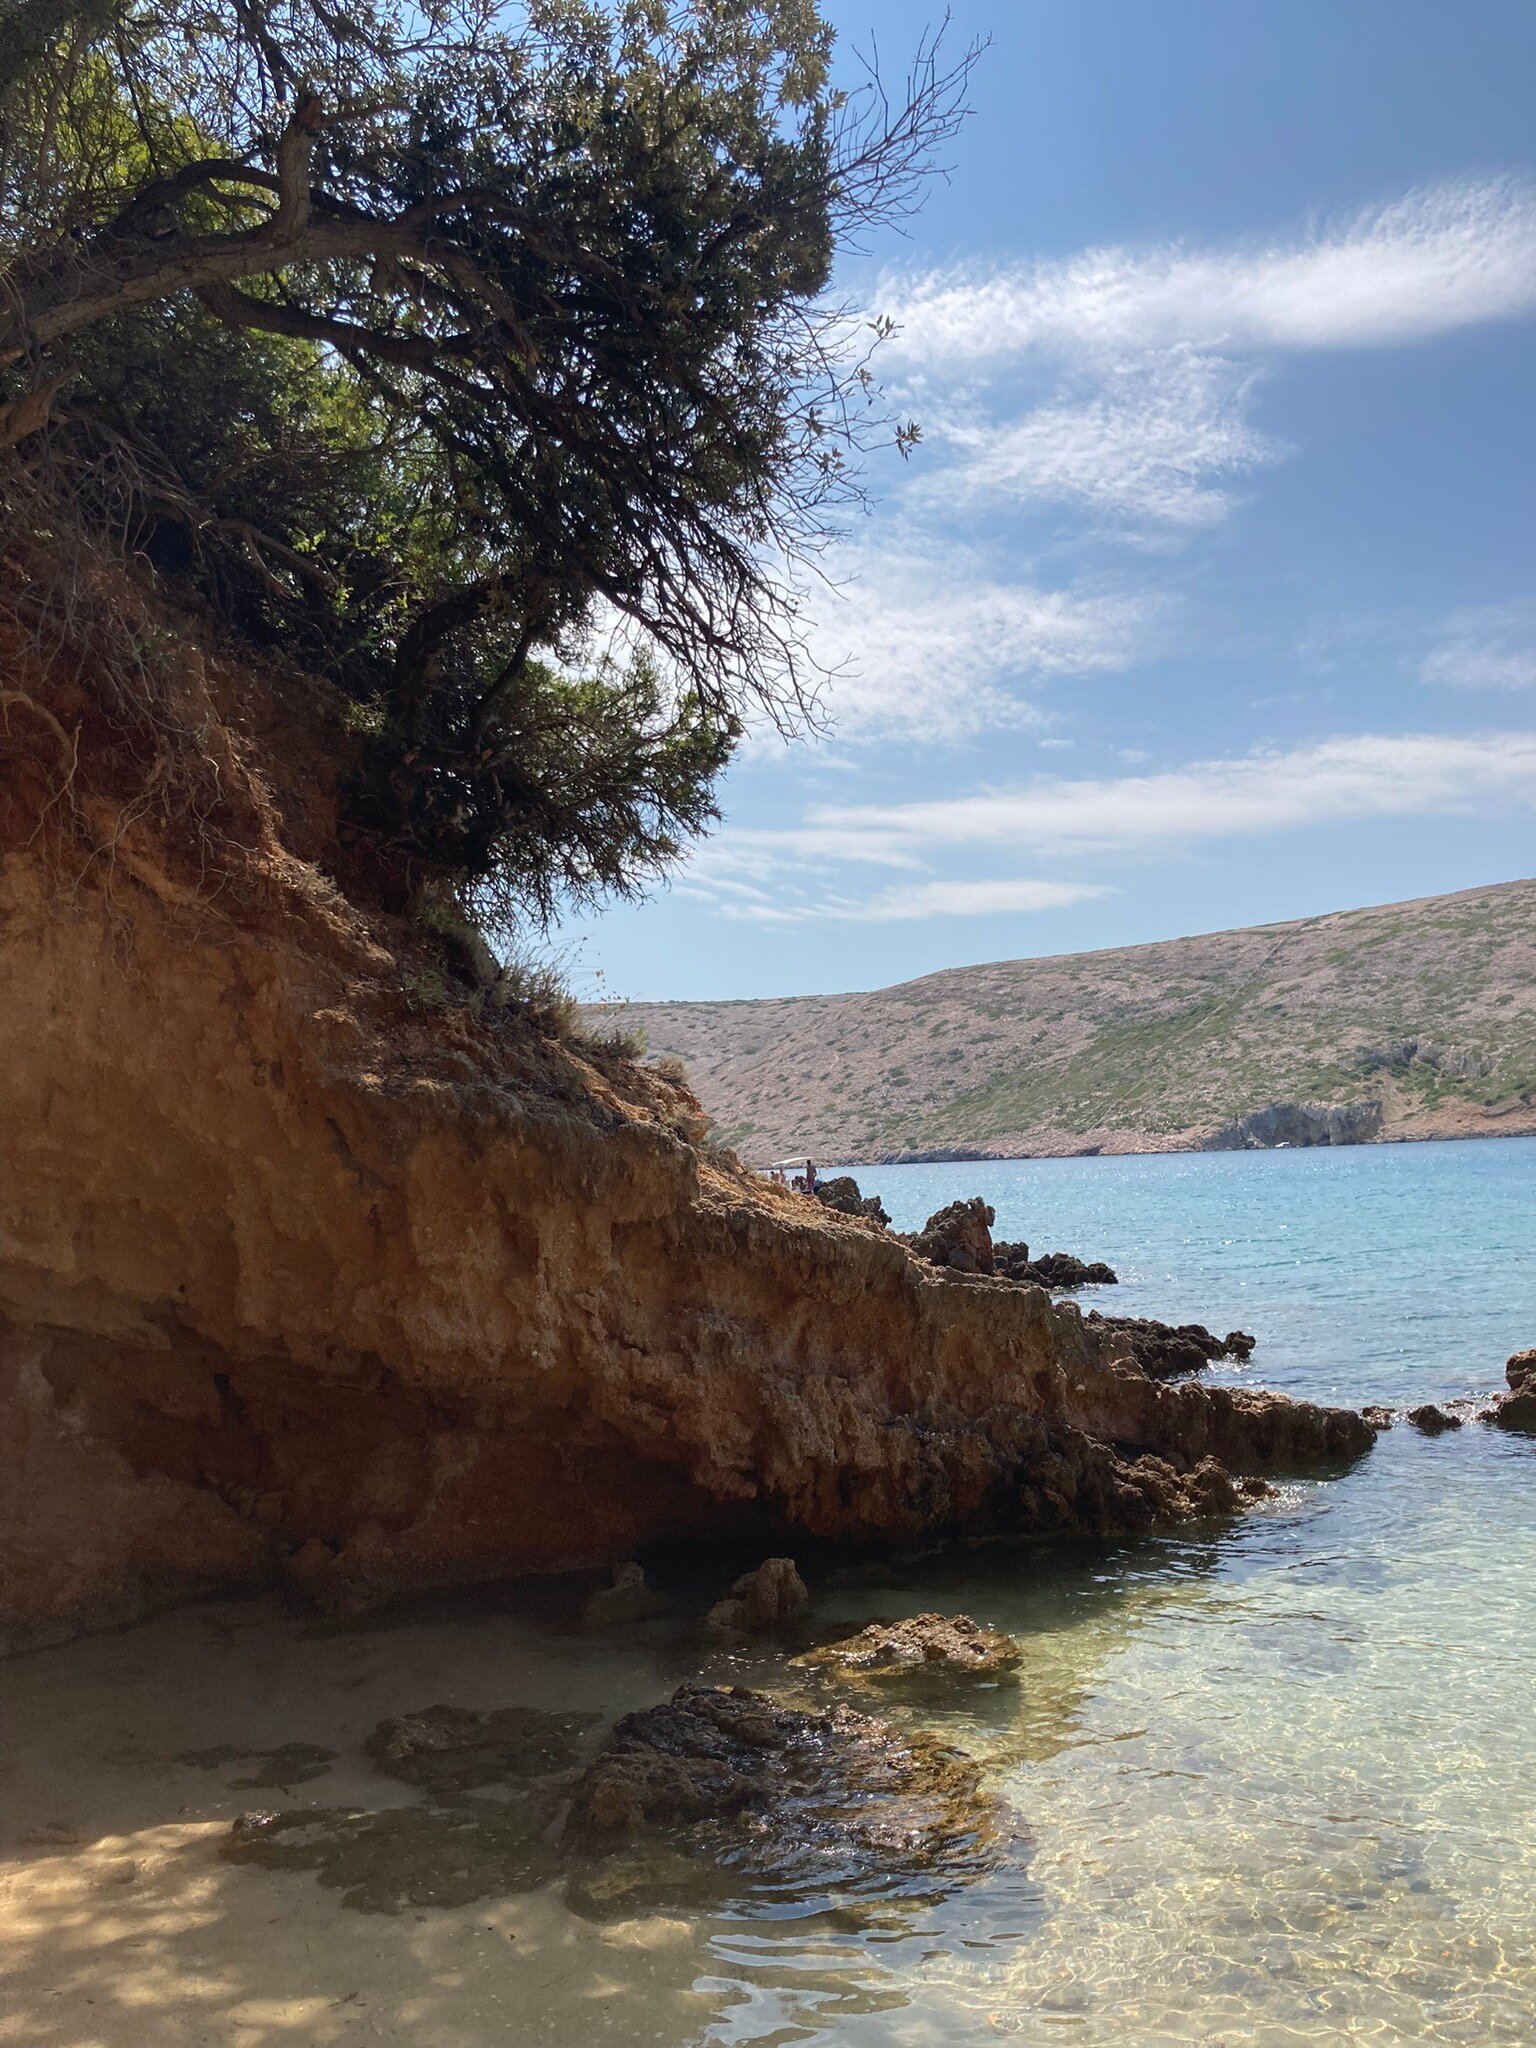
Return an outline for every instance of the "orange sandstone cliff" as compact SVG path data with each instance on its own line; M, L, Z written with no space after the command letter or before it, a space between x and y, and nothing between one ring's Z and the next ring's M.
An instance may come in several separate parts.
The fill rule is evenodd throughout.
M9 626L0 660L0 1642L15 1648L124 1619L187 1593L285 1582L328 1607L359 1605L403 1589L609 1563L664 1537L895 1540L984 1528L1123 1527L1237 1504L1233 1477L1364 1448L1370 1433L1355 1416L1225 1387L1155 1384L1039 1289L935 1273L870 1226L834 1216L699 1149L702 1121L689 1094L600 1046L556 1039L445 975L409 925L360 907L363 850L341 847L326 796L348 743L321 684L263 674L166 637L146 595L117 584L90 599L158 636L150 716L144 677L101 676L89 605L57 644Z

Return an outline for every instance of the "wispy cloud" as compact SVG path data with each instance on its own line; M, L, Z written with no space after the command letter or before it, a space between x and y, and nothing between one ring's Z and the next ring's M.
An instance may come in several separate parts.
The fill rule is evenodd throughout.
M1465 689L1518 689L1536 686L1536 604L1519 603L1506 606L1468 609L1454 614L1445 622L1437 642L1424 657L1419 672L1423 683Z
M1232 759L1207 760L1155 774L1088 780L1038 778L1018 787L895 806L863 806L839 810L834 821L846 848L866 834L876 847L896 841L912 849L983 845L1070 854L1089 852L1143 853L1229 837L1248 837L1328 823L1387 817L1442 814L1501 799L1536 804L1536 731L1468 735L1348 736L1289 751L1268 749ZM813 809L807 821L813 831L825 821Z
M1536 309L1536 188L1522 178L1440 183L1290 239L1216 249L1104 247L1061 261L888 279L879 301L901 324L891 352L906 363L946 370L1038 349L1073 356L1088 350L1111 356L1184 344L1207 350L1265 351L1363 346L1406 341Z
M1140 861L1207 843L1369 820L1456 814L1500 805L1536 807L1536 731L1508 731L1459 736L1364 734L1192 763L1156 773L1089 779L1040 776L1018 786L984 789L951 798L892 805L812 806L798 823L781 828L729 829L703 849L678 886L725 916L781 925L836 918L873 922L985 912L1048 910L1112 892L1109 882L1082 879L933 877L933 866L961 851L1083 861ZM850 887L852 870L904 868L915 878L873 892Z
M1241 475L1283 454L1281 445L1256 430L1243 416L1258 373L1182 346L1100 368L1096 387L1077 397L1061 396L1008 421L955 421L939 430L960 460L937 481L936 491L961 504L988 501L1075 503L1116 519L1192 528L1217 524L1235 502L1220 480Z
M1051 589L994 575L978 552L907 533L882 536L832 566L840 587L819 594L813 647L817 660L836 676L828 691L828 707L838 739L916 739L948 745L984 731L1035 726L1044 722L1037 687L1051 677L1118 671L1142 651L1159 606L1150 596L1115 590Z
M834 920L875 923L1047 911L1113 894L1109 885L1024 878L938 881L903 886L868 895L827 894L813 897L795 892L773 901L759 891L722 898L715 906L726 917L762 923L789 924Z
M1536 309L1536 187L1521 179L1495 179L1441 184L1284 239L1217 247L1096 248L1065 260L886 277L876 299L900 323L884 360L927 418L947 466L917 489L956 508L1048 504L1081 508L1101 525L1172 538L1220 523L1240 500L1231 485L1290 452L1251 423L1251 409L1267 368L1287 352L1400 344Z
M1261 472L1291 451L1253 420L1259 394L1289 352L1400 344L1536 309L1536 186L1515 178L1447 183L1277 239L1215 247L1098 248L1058 261L887 278L874 302L901 322L884 358L897 390L923 418L928 444L879 517L830 570L843 592L816 596L813 653L833 674L825 704L836 738L852 747L897 740L946 747L985 733L1042 727L1053 682L1125 671L1165 642L1177 583L1148 569L1148 553L1186 546L1233 515ZM1479 643L1468 623L1425 660L1424 680L1470 686L1526 679L1530 649L1497 639L1496 620ZM1064 588L1027 557L1033 532L1008 522L1048 509L1050 560L1063 540L1132 545L1137 555L1093 580L1080 567Z

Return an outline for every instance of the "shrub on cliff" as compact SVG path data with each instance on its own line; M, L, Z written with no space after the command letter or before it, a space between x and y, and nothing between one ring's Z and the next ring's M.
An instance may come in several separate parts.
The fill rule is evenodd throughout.
M963 69L945 75L925 49L904 95L846 98L830 82L830 36L812 0L630 0L608 7L577 0L358 0L0 0L0 442L12 506L44 503L146 560L248 640L326 671L351 701L362 764L347 793L348 828L376 850L381 890L403 901L445 877L483 906L533 908L643 886L713 817L711 789L751 708L792 727L812 697L797 582L856 490L857 454L882 434L905 446L915 430L884 418L852 324L824 296L839 240L906 207L956 120Z

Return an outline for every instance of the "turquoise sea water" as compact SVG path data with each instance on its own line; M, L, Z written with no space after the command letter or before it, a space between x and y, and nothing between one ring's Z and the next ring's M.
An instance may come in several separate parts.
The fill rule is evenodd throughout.
M305 1874L232 1868L214 1853L230 1817L248 1804L396 1803L410 1794L370 1771L360 1743L377 1718L438 1700L482 1708L522 1702L613 1717L694 1678L793 1688L782 1649L711 1643L685 1613L595 1639L538 1610L486 1594L327 1633L267 1602L211 1604L20 1661L9 1674L10 1810L18 1827L63 1818L81 1828L82 1850L15 1853L8 2008L0 1991L0 2040L40 2048L267 2048L360 2041L426 2048L960 2048L1335 2048L1335 2044L1528 2048L1536 2039L1536 1442L1474 1424L1433 1441L1400 1424L1346 1475L1291 1483L1236 1524L1114 1544L1042 1543L988 1548L817 1584L817 1625L942 1607L1011 1631L1024 1649L1021 1684L897 1710L975 1753L1019 1818L1023 1856L941 1900L890 1906L711 1882L668 1906L593 1916L557 1887L453 1910L361 1915ZM1260 1340L1246 1377L1324 1399L1395 1404L1493 1389L1509 1352L1536 1342L1536 1140L1316 1152L895 1168L861 1173L904 1227L956 1196L982 1193L998 1210L998 1234L1110 1260L1125 1282L1086 1297L1104 1308L1246 1327ZM330 1776L272 1794L176 1759L184 1749L301 1741L335 1750ZM134 1859L138 1880L125 1888L98 1874L102 1857Z
M1400 1424L1345 1478L1295 1485L1225 1536L1164 1539L977 1576L951 1565L949 1596L1024 1640L1031 1663L1022 1725L993 1736L1012 1791L1037 1843L1026 1885L970 1892L940 1911L944 1942L912 1964L902 2016L835 2023L826 2040L883 2044L1006 2039L1086 2048L1452 2042L1507 2048L1536 2041L1536 1781L1528 1745L1536 1683L1536 1443L1475 1425L1433 1441ZM943 1201L979 1192L997 1209L997 1235L1110 1260L1124 1284L1087 1293L1085 1306L1249 1328L1261 1341L1246 1376L1319 1399L1400 1404L1501 1386L1506 1354L1536 1341L1536 1141L1515 1140L1283 1153L909 1167L864 1172L900 1227L912 1227ZM729 2040L790 2039L745 2028Z

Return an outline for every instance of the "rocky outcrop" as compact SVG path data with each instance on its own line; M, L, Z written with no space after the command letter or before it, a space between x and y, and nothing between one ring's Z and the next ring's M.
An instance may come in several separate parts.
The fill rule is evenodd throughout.
M1085 1262L1069 1253L1047 1253L1031 1259L1029 1245L1022 1241L996 1241L990 1236L996 1213L980 1196L953 1202L929 1217L920 1231L904 1239L916 1256L937 1267L965 1273L996 1274L1021 1284L1041 1286L1053 1291L1070 1291L1087 1284L1117 1284L1117 1276L1107 1264Z
M1171 1325L1150 1319L1105 1316L1090 1310L1085 1322L1106 1344L1111 1355L1130 1358L1140 1371L1155 1379L1168 1379L1198 1371L1220 1359L1247 1361L1256 1346L1254 1336L1236 1329L1219 1338L1202 1324Z
M693 1097L597 1044L561 1040L445 978L410 927L353 909L316 864L343 862L302 753L329 759L345 735L313 733L317 684L283 684L188 653L177 719L220 753L217 783L192 825L164 804L123 804L71 812L50 727L12 717L0 816L0 1124L7 1136L0 1206L0 1636L12 1647L122 1620L189 1593L282 1583L334 1610L433 1585L613 1565L666 1538L788 1549L803 1537L868 1544L1000 1529L1127 1527L1235 1506L1240 1476L1365 1447L1359 1418L1255 1392L1157 1384L1044 1293L915 1260L899 1242L701 1152ZM34 674L11 668L60 729L94 745L79 667Z
M707 1617L708 1625L721 1631L753 1633L778 1627L801 1613L810 1603L810 1595L792 1559L771 1557L755 1570L738 1577L729 1596L713 1605Z
M1436 1435L1464 1427L1463 1418L1455 1412L1433 1403L1424 1403L1409 1409L1406 1414L1407 1421L1424 1434Z
M1017 1282L1042 1286L1053 1292L1074 1291L1086 1285L1118 1285L1118 1275L1108 1264L1098 1261L1085 1261L1070 1253L1058 1252L1045 1253L1031 1259L1028 1244L1021 1242L996 1242L993 1246L994 1271Z
M688 1854L791 1890L809 1880L820 1890L939 1891L995 1865L1008 1846L1013 1827L1006 1809L982 1790L980 1769L970 1758L924 1734L901 1735L886 1723L842 1706L807 1712L745 1689L682 1686L669 1703L626 1716L576 1787L570 1819L575 1834L602 1842L637 1831L667 1830Z
M890 1218L878 1196L864 1196L853 1176L840 1175L818 1182L815 1195L823 1206L839 1214L865 1218L883 1227L889 1227Z
M1495 1063L1491 1057L1473 1053L1465 1049L1441 1044L1425 1038L1402 1038L1384 1045L1361 1048L1350 1063L1364 1073L1381 1072L1405 1073L1416 1067L1463 1081L1482 1079L1493 1072Z
M1277 1103L1242 1115L1200 1141L1198 1149L1212 1151L1315 1147L1367 1143L1378 1137L1383 1129L1382 1102L1373 1099L1336 1105Z
M934 1266L968 1274L991 1274L995 1268L990 1230L996 1214L980 1196L954 1201L930 1216L920 1231L906 1240L917 1257Z
M860 1679L902 1679L921 1677L1000 1679L1014 1673L1022 1654L1013 1639L964 1615L946 1616L930 1613L898 1621L877 1621L845 1638L802 1653L793 1660L797 1666Z
M1506 1378L1511 1392L1498 1398L1489 1414L1489 1419L1502 1428L1516 1432L1536 1434L1536 1350L1524 1350L1511 1357L1506 1365Z

